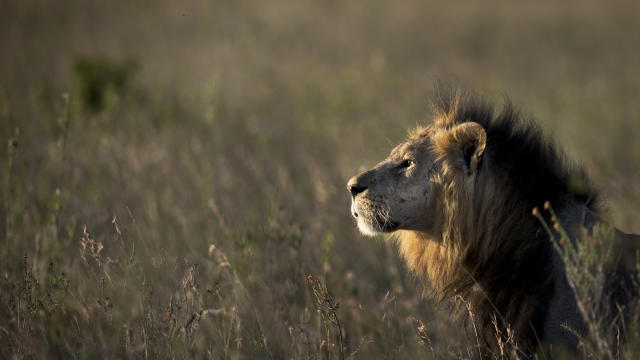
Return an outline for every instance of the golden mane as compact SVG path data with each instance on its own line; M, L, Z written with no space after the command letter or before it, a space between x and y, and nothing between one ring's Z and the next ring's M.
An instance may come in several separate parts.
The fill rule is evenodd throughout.
M496 339L491 317L498 316L525 339L533 339L532 322L538 328L544 319L536 318L536 311L545 306L546 292L550 292L552 277L530 260L531 256L551 258L551 245L547 238L536 236L540 224L531 216L531 209L551 199L560 208L573 201L592 207L596 198L581 170L567 165L566 161L544 138L532 123L524 122L508 103L502 112L496 115L490 106L474 97L456 93L435 106L433 120L429 126L417 128L410 133L410 139L429 137L431 150L440 171L432 180L432 197L437 197L439 231L436 238L421 232L402 230L396 232L396 238L400 251L412 272L426 279L437 298L454 297L467 303L475 313L484 331L482 336ZM459 151L456 141L467 134L451 134L463 124L481 125L486 135L486 150L482 159L482 173L472 185L456 163L452 151ZM578 179L585 186L580 189L571 188L570 180ZM534 348L534 342L520 344Z
M577 352L579 337L591 331L578 301L575 286L571 284L562 251L554 233L544 230L540 220L551 222L551 214L532 216L532 210L548 202L552 203L558 217L571 235L571 242L580 243L578 237L601 225L595 206L597 197L583 171L568 162L531 122L521 117L508 102L499 112L480 98L455 91L441 94L434 108L432 123L409 132L409 140L394 148L385 160L351 178L346 185L352 197L352 213L361 231L368 235L384 232L394 233L400 252L412 272L427 282L438 299L452 298L454 305L466 305L467 325L471 322L484 356L501 356L502 346L508 339L527 358L542 345L547 352L561 347ZM604 276L607 280L605 299L610 303L597 305L611 314L617 313L636 292L630 286L637 270L635 255L640 249L640 239L616 230L615 240L617 261Z

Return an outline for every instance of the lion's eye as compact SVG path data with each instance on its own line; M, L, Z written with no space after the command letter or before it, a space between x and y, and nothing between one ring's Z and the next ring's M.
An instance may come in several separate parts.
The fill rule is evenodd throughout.
M407 168L414 165L415 164L414 160L408 159L406 159L402 161L400 165L400 168Z

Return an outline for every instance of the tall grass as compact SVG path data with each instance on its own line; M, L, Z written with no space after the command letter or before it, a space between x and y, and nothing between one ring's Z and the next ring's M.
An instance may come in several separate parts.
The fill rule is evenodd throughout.
M383 157L414 126L426 118L433 79L454 77L499 99L503 90L552 132L570 154L583 160L610 201L609 221L631 232L640 232L638 177L638 89L636 36L638 5L620 1L514 4L506 2L433 4L416 1L297 2L289 0L224 2L118 2L106 4L72 0L61 2L8 2L0 13L0 131L2 135L2 195L0 259L0 358L124 358L435 358L468 357L475 352L473 334L460 334L446 310L423 295L424 286L409 276L393 245L382 238L373 240L361 237L350 219L346 179Z

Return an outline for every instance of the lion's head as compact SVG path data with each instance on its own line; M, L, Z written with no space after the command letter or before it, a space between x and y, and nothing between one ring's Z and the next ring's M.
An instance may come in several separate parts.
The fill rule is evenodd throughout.
M432 234L438 232L442 221L445 180L450 176L459 177L461 189L457 192L465 192L464 188L471 187L481 161L486 141L486 132L477 122L466 122L455 126L439 128L431 127L418 130L405 142L395 147L387 158L371 169L355 176L350 179L347 186L352 196L351 210L361 232L368 235L399 230L409 230Z

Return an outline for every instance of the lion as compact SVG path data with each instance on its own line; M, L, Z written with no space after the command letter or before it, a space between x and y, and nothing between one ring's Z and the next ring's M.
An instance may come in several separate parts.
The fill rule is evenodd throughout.
M412 272L426 281L438 299L451 299L453 304L463 303L468 309L457 306L458 313L472 314L482 349L480 357L497 356L499 343L510 333L521 354L548 353L560 348L576 352L581 338L590 331L570 283L557 239L531 212L551 203L558 218L545 214L545 220L561 223L574 242L585 229L588 233L601 224L598 194L580 167L570 164L554 145L544 137L533 122L524 120L509 102L499 112L480 96L451 90L437 99L431 124L412 131L407 140L394 148L384 161L350 179L347 186L352 198L351 212L360 231L366 235L393 233L401 254ZM616 313L636 294L630 280L635 269L640 237L615 230L615 266L608 266L606 290L611 293L612 313Z

